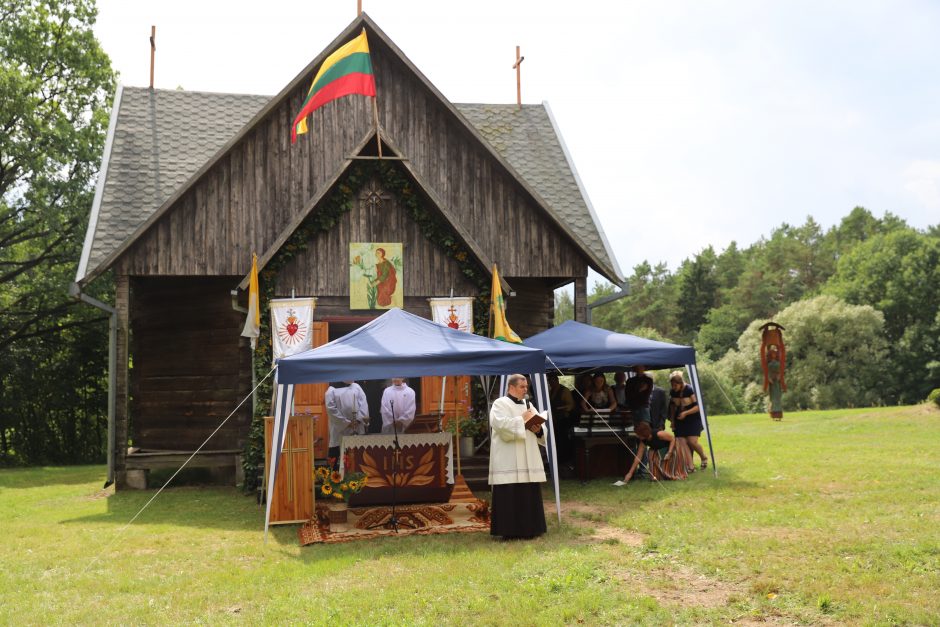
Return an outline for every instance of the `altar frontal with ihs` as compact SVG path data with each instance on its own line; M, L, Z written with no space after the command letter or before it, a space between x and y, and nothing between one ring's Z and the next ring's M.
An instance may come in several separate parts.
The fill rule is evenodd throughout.
M423 503L448 501L454 480L451 447L452 438L450 433L430 433L426 434L399 434L398 439L400 448L395 448L395 436L381 435L347 436L343 438L340 473L363 472L368 476L367 484L359 493L352 496L349 502L351 506L391 503L393 499L400 503Z

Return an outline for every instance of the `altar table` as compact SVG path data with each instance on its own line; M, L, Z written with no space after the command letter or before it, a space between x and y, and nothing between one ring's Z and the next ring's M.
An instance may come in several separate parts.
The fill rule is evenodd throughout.
M454 483L452 447L453 438L451 433L420 433L416 434L399 434L398 438L401 450L397 457L392 435L373 435L345 436L341 444L340 471L345 473L361 471L367 473L369 477L365 488L350 499L350 506L389 504L394 500L398 503L422 503L445 502L449 499Z

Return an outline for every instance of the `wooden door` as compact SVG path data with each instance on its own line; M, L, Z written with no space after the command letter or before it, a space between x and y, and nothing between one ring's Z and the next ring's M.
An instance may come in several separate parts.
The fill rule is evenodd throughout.
M313 448L313 424L311 416L295 415L288 422L287 432L279 463L273 494L267 495L271 502L271 523L281 523L304 522L311 519L314 513ZM265 417L265 487L267 485L270 469L273 423L273 417Z
M324 404L324 397L328 384L324 383L302 384L295 385L294 394L294 410L296 414L313 416L314 456L319 459L325 459L327 455L329 432L328 419ZM317 347L329 342L329 322L313 322L313 332L311 336L311 347Z
M468 417L472 408L470 401L471 395L471 376L451 376L446 378L446 388L444 392L444 401L443 406L445 425L450 418L457 416ZM419 412L425 414L437 414L440 409L441 389L444 378L440 377L422 377L422 391Z

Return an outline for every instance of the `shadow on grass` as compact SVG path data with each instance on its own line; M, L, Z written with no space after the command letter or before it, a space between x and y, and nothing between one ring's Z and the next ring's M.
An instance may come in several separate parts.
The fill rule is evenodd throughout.
M554 516L548 516L548 534L535 540L506 542L494 539L486 532L421 535L400 534L341 543L317 544L299 547L298 524L271 525L266 549L279 559L299 560L305 563L340 559L345 561L399 556L426 557L430 555L454 555L481 551L504 552L508 550L523 553L533 550L541 552L563 548L580 547L578 533L566 525L559 526ZM244 496L234 488L168 488L162 492L133 524L132 528L148 528L163 527L161 533L180 531L190 528L251 532L255 540L237 540L248 546L264 547L264 510L251 498ZM153 495L156 491L136 491L113 494L107 497L107 512L61 520L62 525L100 526L103 536L118 533Z
M273 525L269 533L268 546L288 557L309 562L349 554L370 556L465 552L491 548L495 551L545 549L557 545L566 547L579 546L578 533L567 521L569 514L563 514L561 527L554 513L555 495L547 483L542 491L550 532L543 538L527 542L502 542L494 540L486 532L433 535L400 535L339 544L310 545L297 553L299 525ZM236 488L185 486L164 489L133 523L133 527L185 527L256 533L259 547L263 542L264 509L253 496L246 495ZM614 478L599 478L582 485L578 480L563 480L560 487L563 508L585 504L598 506L612 513L623 511L640 511L664 499L697 501L714 490L734 490L755 486L753 482L742 480L734 469L724 468L717 479L709 473L696 472L688 481L655 483L643 480L631 482L629 486L617 488L611 485ZM116 531L124 527L156 494L157 490L109 492L104 512L60 520L63 525L97 525ZM490 492L477 491L478 498L489 499ZM83 472L87 482L88 468Z
M623 477L603 477L593 479L583 484L577 480L561 480L560 491L563 501L567 499L585 503L595 502L602 504L621 501L625 498L631 500L636 497L646 501L680 498L686 495L697 496L717 490L737 490L759 487L760 483L743 479L737 468L727 466L722 468L716 478L710 468L704 471L700 469L690 475L688 479L679 481L651 481L647 479L635 479L624 486L616 486L612 484ZM545 500L554 499L554 495L550 486L546 486L542 493Z
M550 524L548 533L536 539L506 541L495 539L486 532L389 536L345 543L309 545L301 548L298 554L289 556L304 563L313 563L340 558L354 562L368 559L417 557L424 559L440 556L455 556L470 554L480 563L486 563L488 553L503 559L508 552L520 554L520 561L527 559L533 551L543 556L552 552L578 550L591 551L590 546L577 543L573 535ZM286 545L296 542L296 532L292 536L278 537L278 541Z
M264 509L257 504L254 497L246 495L236 488L189 486L185 487L169 487L162 492L147 506L158 490L129 490L106 495L107 511L102 513L62 520L60 524L78 524L101 523L106 525L125 526L146 504L146 508L134 522L133 526L154 525L169 525L236 530L263 529Z
M0 489L26 489L56 485L73 485L89 483L90 481L99 482L98 487L103 486L107 476L107 468L103 465L77 465L75 466L22 467L0 468Z

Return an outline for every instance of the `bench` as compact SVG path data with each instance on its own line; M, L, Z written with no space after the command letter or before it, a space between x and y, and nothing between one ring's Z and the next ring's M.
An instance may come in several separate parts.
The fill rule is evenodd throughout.
M571 428L571 434L576 446L580 443L584 452L584 460L579 473L579 478L583 484L590 478L590 453L592 448L599 445L617 444L626 443L635 437L633 427L633 417L632 412L624 410L599 410L595 412L585 412L580 415L577 423Z
M178 469L193 455L193 451L139 449L131 447L125 457L126 481L127 487L134 489L146 489L149 471L161 469ZM243 483L242 449L227 449L225 450L201 450L186 464L186 468L204 468L217 469L232 468L236 486Z

